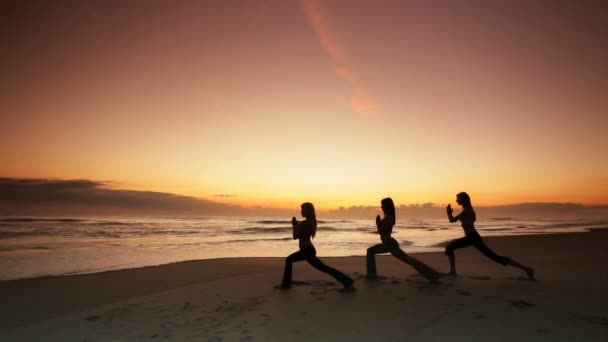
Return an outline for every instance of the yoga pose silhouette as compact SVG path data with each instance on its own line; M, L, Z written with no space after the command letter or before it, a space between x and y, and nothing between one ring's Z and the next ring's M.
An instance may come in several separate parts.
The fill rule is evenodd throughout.
M526 272L528 278L534 280L534 271L532 268L519 263L507 257L498 255L485 245L481 237L473 225L476 220L476 214L472 206L470 197L465 191L457 194L456 200L458 204L462 206L462 212L456 216L453 216L453 210L450 204L447 205L446 210L450 223L460 221L466 237L454 240L445 247L445 254L449 257L450 265L450 275L456 275L455 258L454 250L457 249L467 247L472 245L478 250L492 260L503 265L510 265L518 268Z
M394 204L392 198L384 198L381 202L381 206L385 217L381 219L379 215L376 218L376 224L382 243L373 246L367 249L367 278L372 279L377 278L375 254L389 253L398 259L411 266L424 276L431 282L436 282L439 277L439 273L429 266L418 260L408 255L400 248L398 243L395 239L391 237L392 229L396 221Z
M323 263L320 259L316 257L316 250L311 239L315 237L317 229L317 221L314 207L312 203L306 202L301 205L301 215L306 219L299 223L294 216L292 219L292 235L294 240L299 239L299 251L288 256L285 261L285 266L281 288L290 288L292 280L292 263L305 260L312 266L319 270L332 276L346 288L351 288L354 281L351 278L339 271Z

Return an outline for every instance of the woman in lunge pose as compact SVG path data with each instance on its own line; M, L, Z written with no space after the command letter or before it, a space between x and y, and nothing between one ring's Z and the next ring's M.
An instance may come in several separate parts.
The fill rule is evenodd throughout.
M456 275L455 260L454 250L470 246L474 246L479 251L492 260L504 266L508 265L516 267L527 273L528 279L535 280L533 268L521 264L507 257L498 255L485 245L481 237L474 227L474 223L476 220L476 214L473 209L469 195L465 191L457 194L456 200L458 204L462 206L462 212L453 217L453 210L450 204L447 205L446 210L450 222L455 222L460 221L463 229L465 233L465 237L453 241L445 247L445 254L449 257L450 265L450 275Z
M301 214L305 219L299 223L294 216L292 219L292 235L294 240L299 239L299 250L286 258L283 278L281 288L290 288L292 279L292 264L295 262L306 260L309 264L322 272L329 274L342 284L346 288L352 287L353 279L335 269L324 264L320 259L316 257L316 250L311 239L315 237L317 229L317 221L314 207L312 203L306 202L301 205Z
M385 217L381 219L379 215L376 218L376 226L381 239L381 243L368 248L367 253L367 278L373 279L377 277L375 258L375 254L389 253L398 259L406 263L414 268L431 282L436 282L440 275L437 271L420 261L408 255L400 248L398 243L391 235L393 227L396 221L394 204L392 198L384 198L381 202L381 207Z

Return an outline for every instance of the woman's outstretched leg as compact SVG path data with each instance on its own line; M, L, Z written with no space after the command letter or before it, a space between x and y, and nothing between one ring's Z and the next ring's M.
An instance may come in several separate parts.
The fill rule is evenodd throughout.
M329 266L323 263L320 259L315 256L310 256L305 259L311 264L311 265L317 269L322 272L330 275L340 282L346 288L351 287L354 281L349 277L336 269Z
M295 262L305 260L305 258L304 254L300 251L298 251L288 256L285 260L285 265L282 283L281 284L281 288L289 288L291 287L292 275L292 264Z
M457 275L456 271L454 250L457 249L467 247L473 244L472 240L467 236L459 239L454 240L449 244L445 247L445 253L449 258L450 266L450 270L449 274L453 276Z
M367 249L367 255L366 259L367 263L367 278L377 278L376 264L375 259L375 254L379 254L388 253L388 249L381 244L377 244Z
M389 249L391 254L398 259L411 266L430 281L435 282L440 276L438 272L429 266L422 262L408 255L402 250L399 247L397 243Z
M492 260L502 265L510 265L514 267L518 268L524 271L527 275L530 280L535 280L534 272L533 268L527 266L519 263L514 260L507 257L498 255L485 245L481 239L475 242L474 246L482 253Z
M508 264L515 267L520 269L524 271L527 275L530 280L536 280L534 270L533 268L519 263L514 260L509 258L509 260Z

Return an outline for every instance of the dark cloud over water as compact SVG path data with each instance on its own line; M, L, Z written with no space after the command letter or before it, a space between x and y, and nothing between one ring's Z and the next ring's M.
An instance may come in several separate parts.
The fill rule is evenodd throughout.
M205 199L162 192L109 189L110 182L81 179L66 180L48 179L29 179L0 177L0 215L119 215L126 214L149 215L187 215L230 216L234 215L247 216L287 216L298 215L299 208L283 209L256 207L247 208L236 205L217 202ZM598 205L590 206L577 203L520 203L498 206L475 206L479 218L546 218L575 217L588 218L608 215L608 205ZM445 218L445 210L442 204L430 203L397 205L398 218L418 217L433 218ZM318 216L337 217L368 218L372 219L381 212L378 206L361 206L341 207L335 210L319 211ZM236 195L224 194L216 197L232 197Z
M0 178L0 201L2 214L43 213L68 213L79 212L107 214L112 213L155 213L212 214L219 215L236 213L243 208L238 206L220 203L193 197L161 192L107 189L108 182L88 180L63 180Z

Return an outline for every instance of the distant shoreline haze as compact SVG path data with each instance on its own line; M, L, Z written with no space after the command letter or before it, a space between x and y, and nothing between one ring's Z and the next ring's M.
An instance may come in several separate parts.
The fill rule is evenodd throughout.
M5 216L156 216L196 217L203 216L219 217L224 216L247 217L283 217L299 216L298 208L249 207L163 192L111 189L105 188L105 182L86 180L59 180L10 178L0 178L0 215ZM589 205L577 203L541 202L527 202L490 206L475 206L480 218L581 218L608 217L608 204ZM370 204L338 207L334 209L319 209L319 217L373 219L379 212L379 205ZM430 218L445 218L444 204L434 203L412 204L397 204L397 218L413 217ZM235 195L224 194L219 197L230 197Z

